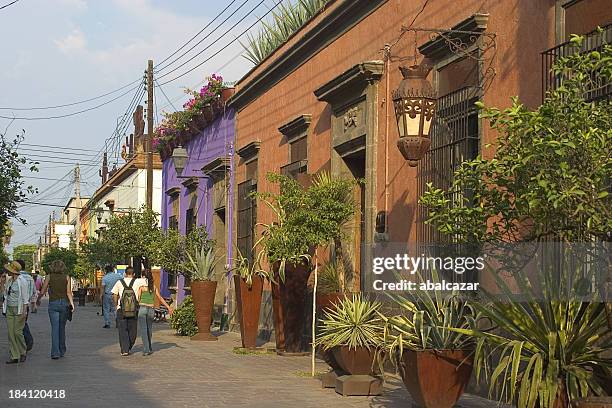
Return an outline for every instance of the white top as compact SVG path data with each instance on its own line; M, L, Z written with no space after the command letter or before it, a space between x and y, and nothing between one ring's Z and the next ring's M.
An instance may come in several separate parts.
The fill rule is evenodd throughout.
M136 279L132 287L137 297L140 286L146 286L147 282L146 278L122 278L127 286L129 286L133 279ZM121 299L124 289L122 282L118 280L113 287L111 293L118 296L118 301L116 307L118 311L120 309L120 305Z
M19 287L18 298L18 309L17 313L21 314L24 307L30 303L31 292L30 291L30 286L26 278L19 274L18 277L12 279L16 279ZM9 283L8 277L4 290L5 295L5 299L3 303L3 313L6 313L7 308L8 304L7 295L8 289L13 280Z

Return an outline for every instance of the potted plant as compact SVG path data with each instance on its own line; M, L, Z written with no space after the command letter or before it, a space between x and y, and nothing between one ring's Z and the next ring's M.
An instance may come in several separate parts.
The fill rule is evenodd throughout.
M215 267L219 260L213 252L213 248L202 247L192 253L187 250L187 255L188 261L185 266L191 280L191 292L196 312L196 317L198 328L198 334L191 337L192 340L209 341L216 341L217 337L213 336L210 332L215 295L217 283L215 279Z
M383 322L380 311L381 306L380 302L371 302L365 299L359 294L353 294L352 297L347 297L341 300L330 309L325 311L325 316L320 325L320 335L316 341L324 350L332 352L340 368L347 373L354 375L370 375L375 373L375 358L383 344Z
M474 314L472 307L459 297L457 293L445 294L436 291L432 294L426 291L415 290L412 297L389 295L401 310L402 314L390 317L380 316L385 322L385 344L386 356L399 368L404 384L417 405L424 408L452 408L460 398L471 377L473 369L473 340L469 335L458 332L454 329L470 329ZM435 272L433 280L438 281Z
M241 252L237 250L238 256L236 262L236 266L231 270L235 273L234 277L238 314L240 321L240 328L243 348L250 349L256 348L256 342L258 334L263 287L263 283L267 275L261 268L257 268L255 263L250 261L243 256Z
M347 291L342 278L340 270L342 267L336 259L327 263L321 270L318 277L318 281L316 301L318 311L323 312L328 309L332 309L334 305L344 298Z

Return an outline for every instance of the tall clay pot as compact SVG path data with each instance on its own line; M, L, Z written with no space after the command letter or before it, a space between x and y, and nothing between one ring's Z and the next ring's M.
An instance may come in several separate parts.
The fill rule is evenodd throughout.
M259 319L261 306L263 286L263 278L259 276L254 276L251 288L245 282L240 276L234 276L234 281L236 292L238 314L240 321L240 328L243 348L252 349L256 348L256 343L259 326Z
M413 351L407 350L403 352L401 367L401 373L404 384L411 395L416 405L425 408L452 408L461 396L470 380L473 368L473 352L465 350L435 350Z
M309 266L304 264L300 264L296 266L288 263L285 269L285 282L279 281L278 285L273 285L273 307L275 326L275 333L277 341L277 350L289 353L299 353L304 351L304 346L302 337L305 317L305 298L307 287L307 283L310 272ZM279 270L275 265L275 273Z
M204 341L214 341L218 340L217 337L213 336L210 331L217 282L215 281L191 281L191 292L195 310L198 329L198 334L191 337L191 340Z

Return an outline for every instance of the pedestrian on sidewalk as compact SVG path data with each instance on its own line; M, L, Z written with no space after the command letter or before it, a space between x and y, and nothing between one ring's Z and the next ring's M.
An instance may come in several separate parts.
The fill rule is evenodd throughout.
M143 344L143 355L146 356L152 354L152 326L154 315L154 308L155 298L157 298L168 310L171 316L173 310L161 296L158 289L155 286L153 276L151 270L148 268L143 271L143 282L138 291L138 302L139 306L138 317L138 324Z
M116 319L116 309L113 297L112 291L115 285L122 277L119 273L115 272L113 265L105 265L105 275L102 280L102 284L101 301L103 309L104 324L103 328L111 328L111 322Z
M6 316L7 322L7 329L10 353L10 359L5 362L8 364L13 364L26 361L26 344L23 332L26 319L27 309L30 300L29 285L25 278L20 274L21 270L20 262L12 261L4 267L9 276L6 280L4 293L3 312Z
M38 271L36 271L36 272L32 274L34 281L36 293L36 299L42 288L43 280L40 276L40 275ZM37 308L36 301L35 301L30 304L31 308L32 306L31 313L37 313Z
M66 273L66 267L63 261L55 260L49 266L49 272L44 281L40 294L38 295L37 304L40 304L40 299L49 291L49 302L48 311L51 327L51 335L52 341L51 354L51 358L55 360L65 356L66 350L65 327L69 314L74 311L73 295L71 281L70 277Z
M21 265L21 271L20 275L27 281L28 285L28 292L31 293L30 297L30 301L27 308L26 313L26 321L24 326L23 333L26 344L26 351L28 352L32 350L34 344L34 340L29 327L28 322L29 314L33 309L35 305L37 299L36 294L35 281L31 274L26 271L26 265L25 261L20 259L14 260Z
M137 295L139 287L143 280L134 278L134 267L128 266L125 272L125 277L117 281L112 290L117 311L117 325L121 354L123 356L128 356L135 342L137 335L137 320L138 312Z

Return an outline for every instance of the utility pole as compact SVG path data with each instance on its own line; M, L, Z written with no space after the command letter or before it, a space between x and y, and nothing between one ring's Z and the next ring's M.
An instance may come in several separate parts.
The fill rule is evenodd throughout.
M152 205L153 201L152 197L153 193L153 159L152 146L153 128L154 124L153 119L154 115L153 98L153 92L154 88L153 83L153 60L148 60L147 77L147 90L148 94L147 109L147 124L148 128L147 135L145 139L146 171L146 203L147 209L152 210Z
M80 185L80 168L78 163L74 169L75 193L75 201L77 209L76 219L75 224L75 242L77 251L80 247L81 224L80 221L81 202Z

